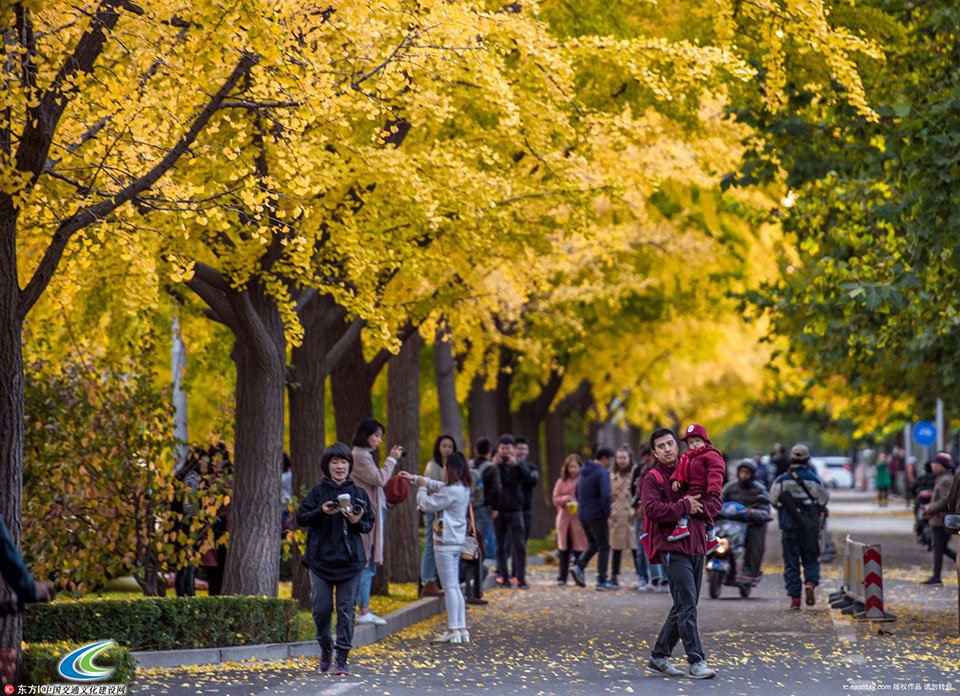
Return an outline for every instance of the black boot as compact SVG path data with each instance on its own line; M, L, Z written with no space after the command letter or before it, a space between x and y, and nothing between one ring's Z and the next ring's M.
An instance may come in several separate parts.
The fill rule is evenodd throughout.
M332 641L329 637L325 639L319 639L319 641L321 652L319 669L322 673L326 673L330 671L332 663L333 653L333 648Z
M336 657L336 666L334 672L335 675L348 675L349 673L347 666L347 661L349 650L338 649Z

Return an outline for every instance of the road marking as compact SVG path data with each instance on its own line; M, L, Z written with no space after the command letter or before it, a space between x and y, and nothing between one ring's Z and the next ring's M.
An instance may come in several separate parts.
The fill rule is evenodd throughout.
M338 696L346 693L361 685L361 682L343 682L337 684L331 685L320 691L316 692L316 696Z
M319 675L315 677L302 678L290 681L259 693L257 696L280 696L284 695L311 696L340 696L349 692L363 683L361 682L341 682L329 683L329 677Z
M852 651L856 650L857 642L857 637L855 629L848 620L842 619L831 613L831 619L835 628L838 640L845 646L845 652L844 661L850 664L862 665L866 663L866 657L861 653Z

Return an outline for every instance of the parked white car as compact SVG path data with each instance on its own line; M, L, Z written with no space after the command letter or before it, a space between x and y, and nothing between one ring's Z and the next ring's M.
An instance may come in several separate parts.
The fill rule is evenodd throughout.
M851 459L844 456L825 456L811 458L811 463L814 469L825 485L833 489L842 488L854 488L854 482Z

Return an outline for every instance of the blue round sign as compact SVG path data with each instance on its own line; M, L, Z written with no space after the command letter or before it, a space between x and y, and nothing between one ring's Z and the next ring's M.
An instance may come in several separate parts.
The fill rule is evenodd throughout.
M937 431L934 423L927 421L923 421L915 423L913 430L913 436L918 445L925 446L933 445L936 441Z

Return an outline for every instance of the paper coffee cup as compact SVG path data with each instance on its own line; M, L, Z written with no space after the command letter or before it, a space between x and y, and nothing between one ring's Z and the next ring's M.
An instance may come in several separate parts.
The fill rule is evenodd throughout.
M340 494L337 499L339 507L343 509L349 509L351 505L351 496L348 494Z

